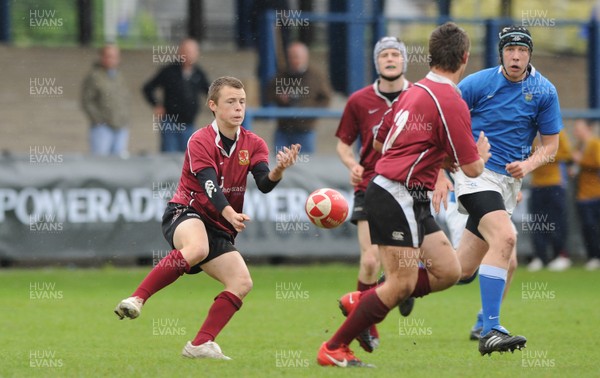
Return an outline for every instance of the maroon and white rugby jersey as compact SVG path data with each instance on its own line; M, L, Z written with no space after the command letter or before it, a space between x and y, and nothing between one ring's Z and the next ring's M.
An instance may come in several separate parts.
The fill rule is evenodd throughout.
M378 81L376 80L373 84L363 88L353 93L349 98L345 108L337 130L335 135L343 142L348 145L352 145L360 136L361 146L359 154L359 164L364 167L363 178L361 182L355 187L355 191L365 191L368 184L371 179L375 174L375 165L381 154L373 148L373 141L377 126L380 124L383 116L392 106L392 102L381 93L378 88ZM405 85L399 97L413 84L405 80Z
M235 236L237 233L232 225L220 214L207 197L205 189L200 186L195 174L204 169L210 167L215 169L218 180L217 184L222 190L228 202L237 213L242 211L248 173L260 162L268 163L268 148L264 140L255 134L240 127L230 154L224 150L216 122L198 130L190 137L186 151L181 176L177 190L170 202L177 203L193 207L201 216L203 220L207 225L227 232Z
M471 123L469 110L456 85L448 79L431 72L426 77L409 89L393 105L392 111L380 128L376 137L378 141L383 142L382 156L376 164L375 172L391 180L402 182L409 189L433 190L439 170L446 154L461 165L472 163L480 158L471 130Z

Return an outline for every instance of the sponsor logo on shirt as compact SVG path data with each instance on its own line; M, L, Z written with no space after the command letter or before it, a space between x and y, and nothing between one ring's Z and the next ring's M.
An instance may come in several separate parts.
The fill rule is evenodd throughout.
M222 189L223 193L228 194L230 193L241 192L241 193L245 192L245 186L235 186L231 187L222 187Z

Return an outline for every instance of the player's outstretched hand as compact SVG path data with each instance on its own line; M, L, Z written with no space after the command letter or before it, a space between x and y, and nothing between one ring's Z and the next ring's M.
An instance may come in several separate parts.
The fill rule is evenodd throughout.
M476 143L479 155L484 161L486 163L491 156L491 153L489 152L491 147L488 140L483 131L481 131L478 138L477 143Z
M278 181L282 179L283 171L289 167L295 164L297 160L299 152L301 148L301 144L294 144L289 147L283 147L283 149L277 152L276 158L277 164L273 170L269 172L269 179L272 181Z
M223 209L222 214L229 223L234 227L237 232L243 231L246 227L245 222L250 221L250 217L243 213L237 213L231 206L227 206Z
M277 162L277 166L280 170L284 170L289 167L293 165L297 160L298 156L301 146L300 144L294 144L289 147L283 147L283 149L278 152L276 158Z
M445 210L448 208L448 193L454 190L452 183L446 176L443 170L439 170L438 176L433 193L432 202L435 213L438 214L440 210L440 204L443 202Z

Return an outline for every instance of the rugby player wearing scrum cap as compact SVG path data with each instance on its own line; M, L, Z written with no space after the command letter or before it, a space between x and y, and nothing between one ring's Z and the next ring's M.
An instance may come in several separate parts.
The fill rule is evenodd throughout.
M516 230L510 218L515 207L523 178L530 172L553 159L558 147L559 133L563 126L556 88L531 65L533 40L527 28L520 26L510 26L502 29L499 35L500 65L470 75L460 82L459 87L470 110L472 122L472 132L475 139L482 130L489 139L491 156L485 165L484 174L475 178L466 177L460 170L454 176L454 187L461 211L470 214L458 250L458 255L462 269L462 279L466 280L474 276L479 268L482 307L482 329L478 348L482 355L518 349L525 346L526 338L522 336L513 336L500 324L500 307L505 286L510 282L510 263L515 261ZM540 147L532 152L530 147L538 132L540 136Z

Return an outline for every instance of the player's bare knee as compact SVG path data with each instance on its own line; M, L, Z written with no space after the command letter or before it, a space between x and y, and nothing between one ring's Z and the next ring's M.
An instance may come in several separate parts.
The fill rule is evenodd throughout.
M461 279L462 270L458 259L449 259L437 264L431 264L431 266L427 268L429 274L433 275L438 283L438 285L448 287L453 286L457 281Z
M395 304L399 303L410 296L410 295L414 290L416 282L409 283L405 278L401 280L397 279L387 279L387 277L383 285L387 287L384 288L382 287L383 290L387 291L389 297Z
M505 231L501 231L494 235L490 241L490 245L496 247L493 249L501 251L507 262L510 257L511 257L512 251L516 244L517 236L513 229L508 229Z
M397 287L397 288L395 292L396 296L396 303L398 304L404 300L410 297L410 296L413 292L415 288L415 283L411 284L407 282Z
M459 276L460 278L458 279L462 280L465 280L471 278L476 272L478 268L478 266L474 266L476 267L462 267L461 272Z
M366 274L370 276L376 274L379 269L379 261L376 255L367 253L361 256L361 264Z
M443 282L447 284L447 287L453 286L457 282L462 278L462 270L459 263L457 262L455 263L447 264L444 274L443 278Z
M240 279L236 283L236 289L237 293L240 297L241 298L245 297L252 289L253 287L253 282L251 278L249 277L245 277Z
M505 233L501 237L501 243L500 248L501 246L502 255L507 261L511 259L513 249L515 246L517 241L517 237L515 233L511 230Z
M208 246L202 243L194 244L196 243L191 243L183 247L180 251L190 266L196 265L200 262L205 259L209 252Z
M517 241L517 236L515 232L512 229L504 235L504 242L506 245L506 246L510 247L510 251L512 254L512 251Z

